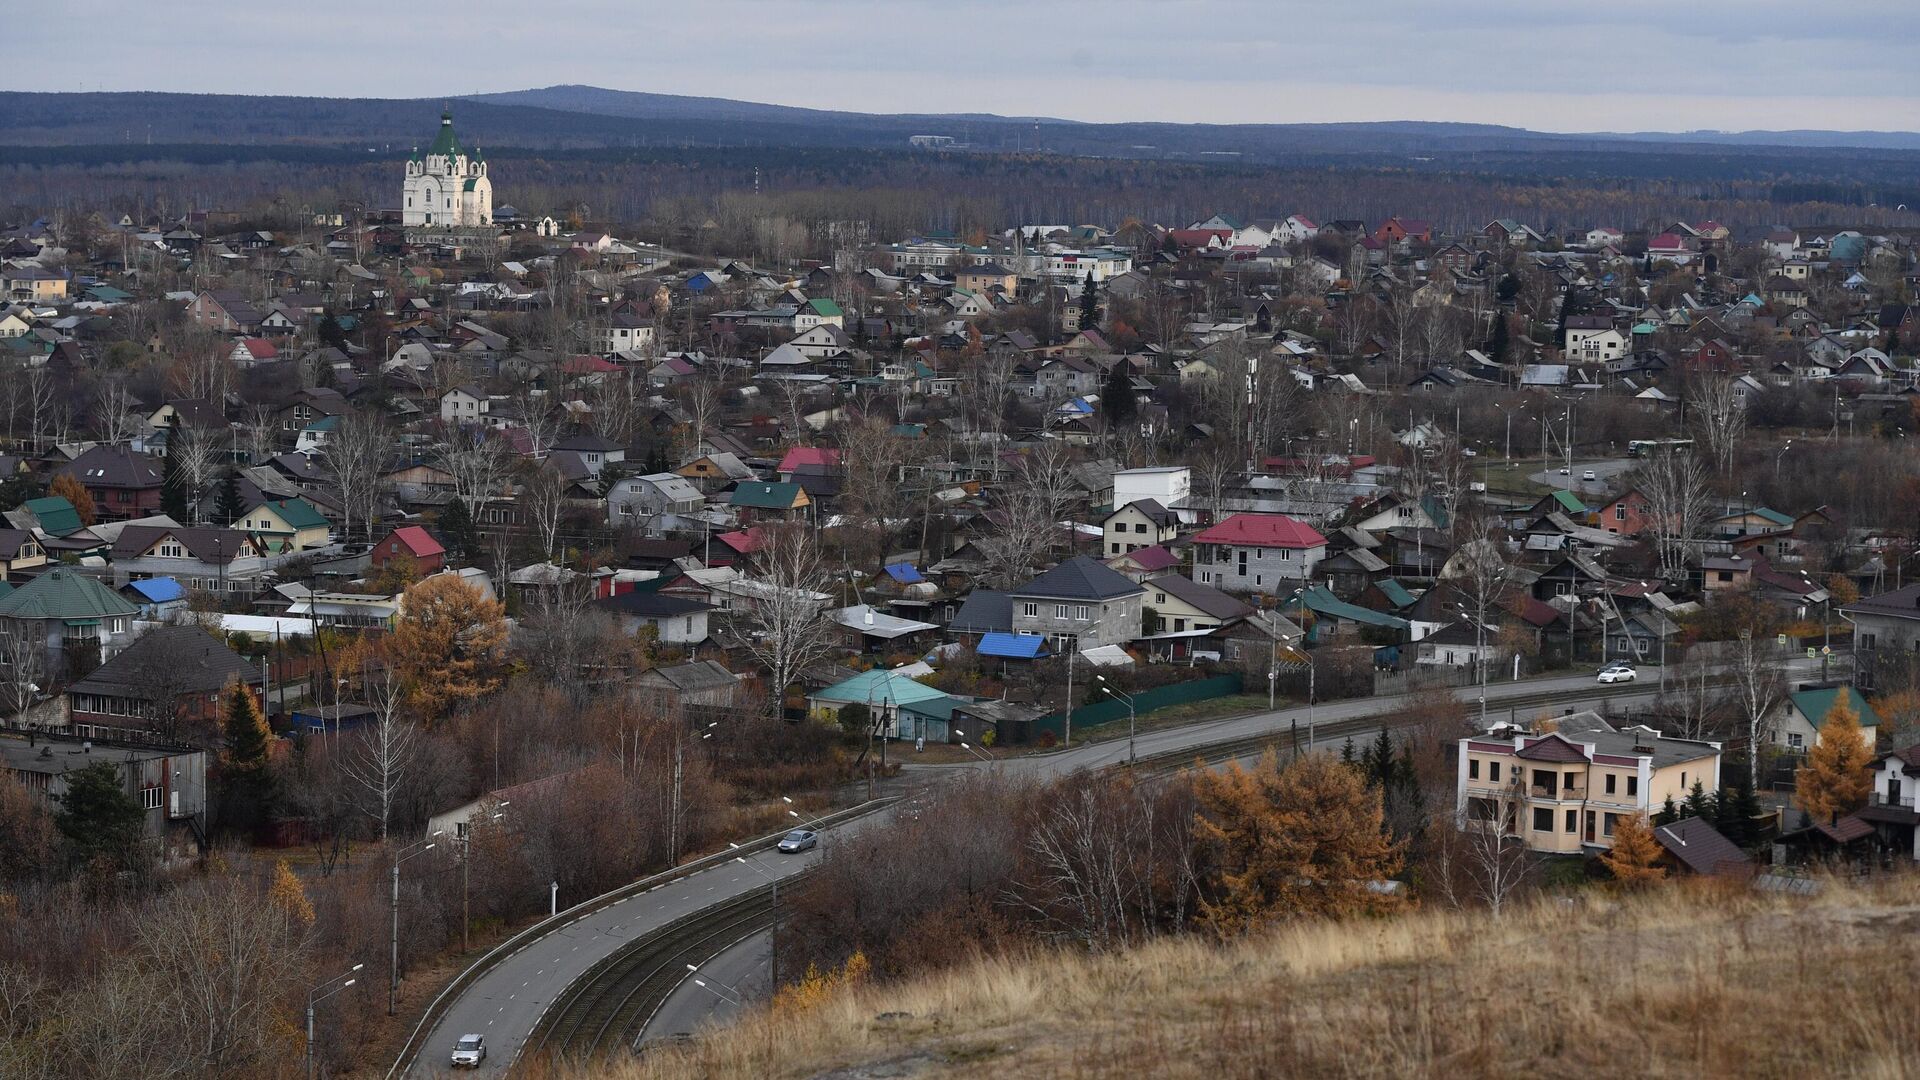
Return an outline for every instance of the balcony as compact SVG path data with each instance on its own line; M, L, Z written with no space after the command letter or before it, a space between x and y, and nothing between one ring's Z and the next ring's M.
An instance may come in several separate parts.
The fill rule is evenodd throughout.
M1916 807L1916 798L1912 796L1897 796L1885 791L1873 791L1870 797L1869 806L1902 809L1913 811Z
M1586 790L1583 784L1560 787L1534 784L1529 786L1529 794L1531 798L1540 799L1570 801L1586 798Z

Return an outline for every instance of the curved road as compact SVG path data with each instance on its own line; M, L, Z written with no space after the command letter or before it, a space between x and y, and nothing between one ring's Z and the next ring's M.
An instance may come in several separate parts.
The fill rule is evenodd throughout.
M405 1075L415 1077L450 1076L446 1058L459 1035L478 1032L485 1037L489 1054L478 1075L501 1076L513 1066L546 1006L595 962L638 936L709 905L769 885L769 874L786 878L818 860L819 850L795 857L761 856L753 860L764 872L732 862L672 881L583 916L534 941L481 975L456 999L430 1031ZM1201 748L1214 743L1288 730L1297 719L1303 740L1308 733L1308 709L1300 707L1143 732L1136 741L1139 755ZM1126 760L1127 740L1121 738L1049 754L1000 760L996 766L1014 774L1047 777L1078 769L1110 766ZM1500 718L1501 700L1545 693L1556 694L1556 707L1581 707L1595 700L1592 674L1490 683L1487 693L1490 720ZM1398 696L1347 700L1318 705L1312 712L1315 723L1380 714L1407 700ZM839 827L836 831L862 828L885 820L910 800ZM1651 696L1657 689L1657 670L1647 669L1642 692L1629 697ZM1478 702L1477 687L1456 691L1471 704ZM700 992L689 983L675 990ZM926 769L952 771L953 765Z

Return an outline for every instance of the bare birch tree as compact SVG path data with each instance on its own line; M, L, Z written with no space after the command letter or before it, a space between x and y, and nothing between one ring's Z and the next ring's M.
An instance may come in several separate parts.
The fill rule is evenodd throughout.
M98 391L95 410L96 430L103 441L115 445L129 441L145 425L134 411L136 403L122 382L116 380L104 383Z
M1737 376L1702 373L1686 382L1687 399L1692 408L1694 424L1712 459L1723 473L1730 472L1734 453L1746 426L1745 388Z
M1634 488L1646 499L1663 575L1671 580L1683 573L1690 543L1711 515L1705 467L1689 452L1654 453L1638 470Z
M543 463L529 461L521 471L521 483L515 497L516 504L522 509L540 541L545 558L550 562L555 558L559 529L566 504L565 482L555 468Z
M225 450L220 441L221 432L199 425L175 424L170 430L167 449L168 457L174 461L177 476L185 488L184 499L191 520L184 524L198 524L201 499L225 456Z
M458 431L449 433L449 441L440 451L438 465L452 477L456 496L464 501L470 509L476 509L486 500L499 494L510 470L509 450L501 440L489 437L483 432Z
M47 682L47 647L44 633L37 631L34 623L9 620L0 626L0 662L5 665L4 674L9 697L8 705L16 726L24 726L34 703L37 691Z
M382 662L380 673L362 672L370 705L375 715L364 725L343 763L343 770L363 792L365 812L378 822L383 844L388 838L395 803L411 766L419 743L419 727L402 714L403 691L392 665Z
M1740 708L1746 733L1749 779L1758 788L1760 749L1766 741L1777 718L1775 714L1786 697L1787 686L1783 676L1785 658L1772 639L1750 628L1742 628L1729 657L1729 666L1736 700Z
M373 410L356 410L343 416L337 429L323 447L320 456L332 471L331 493L342 510L342 538L351 539L356 521L360 522L362 531L369 536L379 504L379 481L393 442L392 431L385 417Z
M769 712L779 716L787 688L797 681L804 669L826 656L831 650L833 634L822 612L829 597L822 591L829 580L814 531L804 524L786 523L761 526L761 539L753 555L755 573L752 579L759 589L747 617L752 625L741 628L743 643L748 653L768 672Z

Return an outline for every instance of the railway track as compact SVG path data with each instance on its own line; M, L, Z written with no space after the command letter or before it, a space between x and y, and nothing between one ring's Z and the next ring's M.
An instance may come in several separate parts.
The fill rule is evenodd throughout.
M773 914L771 889L757 889L671 923L608 956L569 987L536 1027L529 1047L552 1060L584 1061L631 1045L687 973L689 964L699 966L740 940L772 924Z

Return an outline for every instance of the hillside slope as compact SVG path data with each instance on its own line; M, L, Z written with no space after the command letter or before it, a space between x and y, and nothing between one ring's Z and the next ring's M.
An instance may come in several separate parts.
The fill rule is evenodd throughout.
M1626 899L1598 893L1489 919L1485 915L1431 912L1377 922L1302 925L1222 946L1181 939L1106 958L1054 953L994 960L900 985L867 987L799 1017L755 1017L682 1048L655 1051L637 1062L578 1072L576 1078L809 1077L1145 1077L1424 1076L1909 1076L1915 1073L1920 1017L1911 985L1920 950L1920 891L1910 875L1864 891L1831 890L1819 899L1760 897L1735 886L1689 883Z

